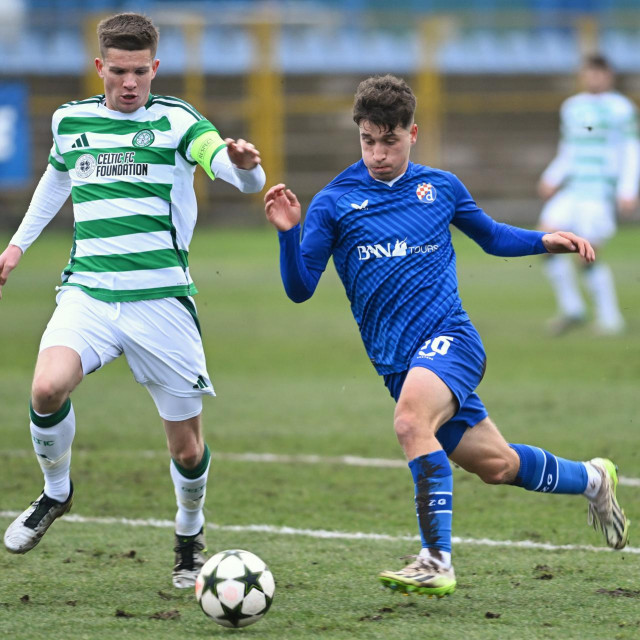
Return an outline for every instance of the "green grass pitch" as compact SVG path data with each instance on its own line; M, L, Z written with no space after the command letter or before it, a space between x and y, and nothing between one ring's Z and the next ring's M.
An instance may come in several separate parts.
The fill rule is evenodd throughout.
M459 470L454 471L454 535L464 539L453 546L459 585L455 595L441 600L401 596L378 587L377 571L403 565L399 557L417 551L412 479L403 465L380 468L342 465L336 458L347 455L403 461L392 428L393 403L366 358L343 291L331 265L312 300L297 306L287 300L279 281L276 235L271 230L231 231L199 229L191 248L191 260L210 373L219 397L205 400L205 430L214 458L208 486L206 521L221 527L207 530L209 553L235 547L251 549L269 563L277 582L274 604L264 620L237 633L217 626L202 614L191 591L181 593L171 587L172 529L149 520L170 521L176 512L162 428L146 390L135 384L123 359L88 377L72 396L78 421L72 469L76 492L71 518L57 522L34 552L18 557L0 551L0 636L10 639L212 638L238 633L249 638L305 639L410 638L485 640L512 638L638 638L640 634L640 557L637 553L588 550L604 543L586 524L586 502L583 498L534 494L510 487L490 487ZM485 342L489 364L479 392L508 440L539 445L568 458L612 457L625 478L640 478L637 399L640 387L639 228L625 227L604 254L614 270L629 329L623 337L596 338L587 326L559 340L546 336L543 323L553 312L551 293L542 275L541 258L504 259L488 256L459 233L455 235L462 299ZM0 511L20 511L40 492L42 478L30 446L27 418L29 389L39 338L54 305L54 290L70 246L70 235L47 231L28 253L6 287L0 306L0 428ZM618 488L619 499L632 520L631 545L640 526L640 487L626 485ZM480 539L572 545L564 550L473 544ZM247 453L321 457L253 463L230 455ZM319 531L385 535L381 538L313 537ZM140 519L139 527L117 520ZM251 530L249 525L268 525L267 530ZM2 515L0 525L3 530L11 519ZM83 520L113 518L109 523Z

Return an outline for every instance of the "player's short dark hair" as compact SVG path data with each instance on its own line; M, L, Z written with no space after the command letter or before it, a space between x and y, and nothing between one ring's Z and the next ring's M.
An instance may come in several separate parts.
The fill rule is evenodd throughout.
M143 15L131 12L126 12L114 15L101 21L97 29L100 51L103 58L106 54L106 49L113 48L129 51L150 50L152 57L156 54L159 37L159 32L150 19Z
M353 120L359 126L363 121L367 121L387 131L391 131L398 126L408 129L413 123L416 107L416 99L410 87L403 79L388 74L381 76L373 76L361 82L356 90L353 109Z
M603 55L599 53L595 53L586 56L583 63L586 68L596 69L603 71L611 71L613 70L611 65L607 58Z

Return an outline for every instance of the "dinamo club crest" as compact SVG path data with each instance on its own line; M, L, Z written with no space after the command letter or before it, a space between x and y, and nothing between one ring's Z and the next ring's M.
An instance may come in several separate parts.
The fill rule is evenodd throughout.
M138 147L148 147L153 143L155 138L154 133L150 130L146 129L138 132L134 137L132 142L133 146Z
M75 164L75 169L77 177L81 178L85 178L92 174L96 167L96 160L93 155L89 154L82 154L77 160Z
M434 202L437 196L437 192L435 187L429 183L422 183L418 185L416 190L416 194L419 200L426 203L430 203Z

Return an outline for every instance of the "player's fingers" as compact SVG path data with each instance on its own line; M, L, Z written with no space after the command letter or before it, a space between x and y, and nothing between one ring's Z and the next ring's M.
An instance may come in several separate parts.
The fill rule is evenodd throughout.
M581 250L581 257L587 262L593 262L595 259L595 253L591 245L588 241L584 241Z
M274 198L277 192L282 191L284 190L285 186L283 183L279 183L279 184L272 186L266 193L264 197L264 201L266 202Z
M268 189L264 197L266 201L266 199L271 197L273 193L274 193L279 190L280 190L285 186L281 184L280 184L272 186Z
M556 236L559 241L561 245L571 252L579 252L579 246L578 242L579 238L572 233L568 232L559 232Z
M296 196L290 189L285 189L284 193L288 200L292 205L300 205Z

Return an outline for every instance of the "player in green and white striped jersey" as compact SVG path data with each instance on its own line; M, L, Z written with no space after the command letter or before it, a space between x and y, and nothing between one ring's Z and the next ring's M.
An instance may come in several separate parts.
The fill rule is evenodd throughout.
M540 229L551 232L566 228L589 240L596 249L601 248L616 231L616 208L623 215L631 215L637 206L640 177L640 149L636 108L632 101L613 89L614 74L607 60L598 54L586 58L580 75L585 91L566 99L561 108L561 138L557 155L542 175L539 185L540 196L548 200L541 214ZM554 290L560 314L551 324L552 332L558 334L582 323L585 318L586 308L579 290L570 256L552 256L546 259L546 270ZM616 334L624 329L624 321L618 306L611 269L599 259L594 265L584 265L585 283L594 301L597 332L604 334Z
M210 456L201 431L202 395L214 395L207 371L193 295L197 292L189 271L188 252L198 213L192 178L198 163L212 179L221 178L248 194L262 190L266 179L257 149L245 140L222 139L215 127L189 104L174 97L153 95L149 90L160 63L155 57L159 32L147 17L127 12L105 19L98 27L101 57L96 59L97 72L103 80L106 94L64 104L52 115L53 144L48 167L39 184L23 222L0 257L0 288L23 254L71 194L74 212L74 236L70 259L63 272L55 311L42 338L33 382L30 411L32 441L45 478L45 487L39 498L8 527L3 540L8 551L22 554L35 547L52 522L70 508L73 492L70 476L71 446L75 431L75 418L70 395L82 378L124 353L136 380L148 388L164 424L171 458L170 469L177 500L174 585L180 588L192 586L204 560L203 510Z

